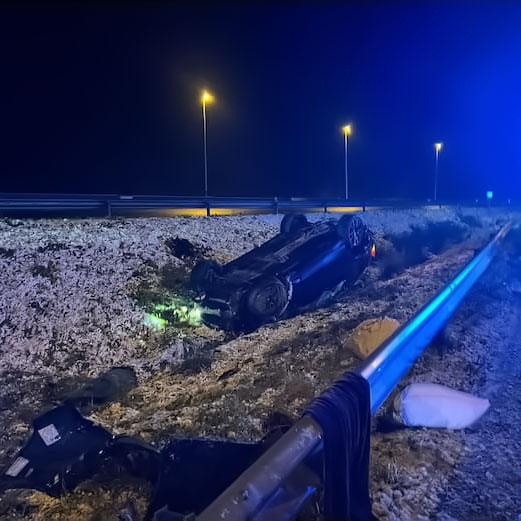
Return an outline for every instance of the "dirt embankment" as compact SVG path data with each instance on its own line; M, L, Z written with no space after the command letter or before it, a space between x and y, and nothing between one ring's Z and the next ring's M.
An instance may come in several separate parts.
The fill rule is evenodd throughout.
M28 436L30 420L56 403L60 391L115 365L130 365L138 371L140 385L125 399L97 411L91 417L115 432L133 433L160 446L173 435L230 437L243 440L260 438L265 418L276 409L297 416L308 402L358 359L345 347L350 331L364 319L387 315L403 323L471 258L475 249L483 245L505 216L492 213L440 211L374 212L363 216L376 235L377 259L358 284L333 305L236 337L189 322L177 312L164 330L153 329L145 322L145 312L178 298L178 307L189 307L195 296L186 288L189 270L198 255L226 262L277 234L280 216L191 219L145 219L77 221L1 221L0 267L5 275L0 282L0 355L3 386L0 392L0 421L5 428L0 436L0 464L6 463ZM375 511L384 519L421 519L422 513L433 511L457 461L466 452L463 434L418 430L374 436L372 474ZM124 476L114 483L88 483L77 492L60 500L50 500L39 494L14 493L0 501L0 519L44 520L48 521L116 519L112 505L119 505L131 493L143 507L148 488ZM461 390L474 390L473 378L480 374L483 358L454 348L444 355L443 371L433 369L440 365L439 352L427 352L410 378L423 378L428 374L432 381L458 383ZM189 239L191 248L175 239Z

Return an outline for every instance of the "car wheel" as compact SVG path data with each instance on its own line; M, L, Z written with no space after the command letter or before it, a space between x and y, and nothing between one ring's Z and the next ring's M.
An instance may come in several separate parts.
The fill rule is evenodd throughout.
M363 245L367 239L367 228L363 221L358 216L344 215L338 221L336 229L339 236L346 241L351 249L355 249Z
M204 290L208 288L218 276L222 274L222 265L215 261L211 260L203 260L196 264L191 273L190 282L193 289L198 290Z
M255 283L248 293L247 298L247 308L250 314L263 323L270 320L279 318L286 309L289 302L289 291L287 286L280 280L276 277L270 276L261 279Z
M301 214L286 214L283 218L281 222L280 228L280 232L284 234L297 232L303 229L309 225L309 223L305 215Z

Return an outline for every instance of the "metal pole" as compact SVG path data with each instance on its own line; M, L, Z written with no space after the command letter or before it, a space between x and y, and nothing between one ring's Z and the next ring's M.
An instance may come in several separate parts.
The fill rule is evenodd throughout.
M435 175L434 194L434 201L438 200L437 199L437 193L438 173L439 153L439 149L440 148L436 147L435 152Z
M345 198L347 201L348 197L348 133L346 132L344 133L345 137Z
M203 132L204 154L204 194L206 198L208 195L208 187L207 164L207 134L206 111L206 102L203 98L203 108L202 106L203 114Z

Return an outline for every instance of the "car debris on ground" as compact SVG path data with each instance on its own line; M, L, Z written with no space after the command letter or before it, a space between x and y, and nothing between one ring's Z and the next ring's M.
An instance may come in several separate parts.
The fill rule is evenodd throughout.
M463 429L470 426L483 416L490 406L489 400L475 396L471 394L452 389L446 386L430 383L414 383L407 386L396 396L387 412L392 417L392 421L397 425L412 427L421 427L455 429Z
M85 398L98 405L117 398L130 389L134 375L128 368L113 368L63 399L65 403L33 419L33 432L27 442L0 474L0 493L14 489L34 489L56 498L72 491L81 483L95 476L113 476L115 468L117 473L126 472L132 476L149 482L153 490L145 521L180 520L200 512L207 506L289 428L292 422L287 416L275 414L271 420L271 430L258 442L241 442L229 439L172 438L164 448L160 450L138 438L125 435L113 435L106 429L85 418L75 406L85 405ZM119 518L134 521L132 505L128 505L121 511L115 510Z

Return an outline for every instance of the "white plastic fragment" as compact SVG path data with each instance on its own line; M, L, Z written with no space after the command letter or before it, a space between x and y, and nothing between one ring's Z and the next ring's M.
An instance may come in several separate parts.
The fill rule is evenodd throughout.
M5 472L6 475L9 476L13 477L17 477L22 470L26 467L29 462L29 460L21 456L20 456L15 459L15 460Z
M52 445L57 442L62 438L59 433L53 424L50 424L43 428L38 430L39 435L47 446Z
M403 424L409 426L417 426L454 429L460 429L470 426L476 421L488 410L490 403L488 399L481 398L437 384L423 383L415 383L406 387L395 402L395 411L400 417Z

